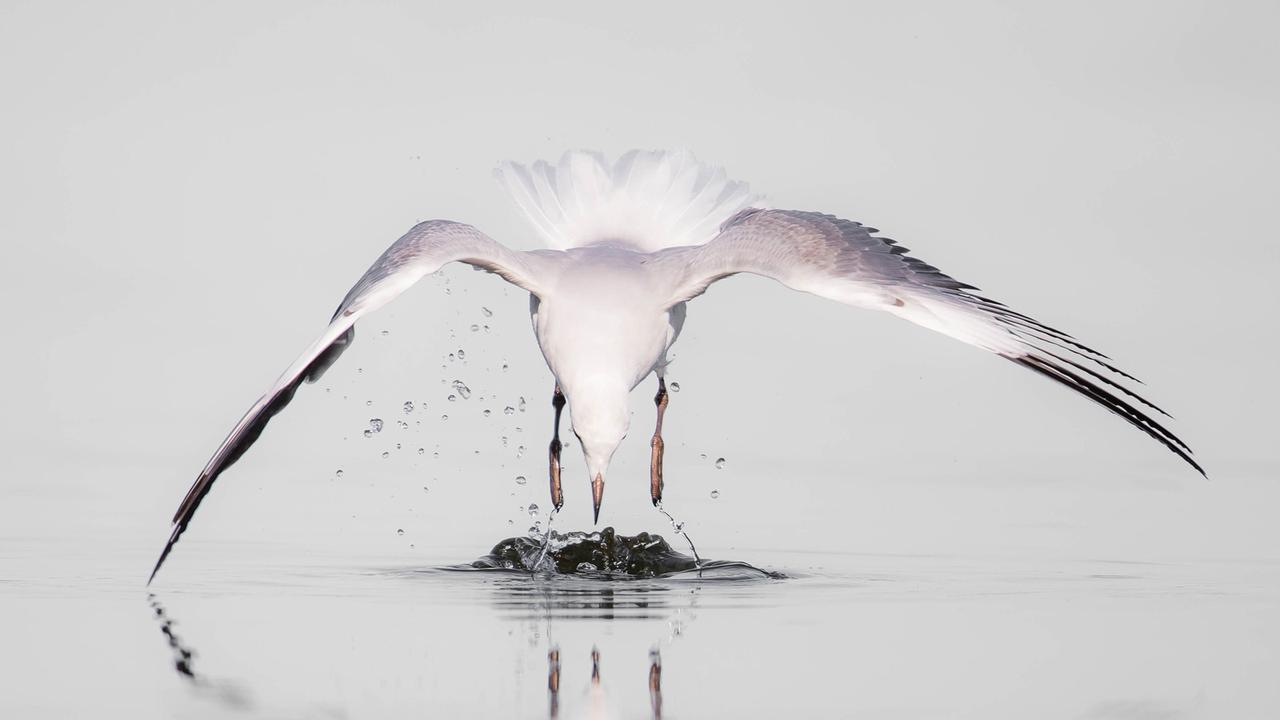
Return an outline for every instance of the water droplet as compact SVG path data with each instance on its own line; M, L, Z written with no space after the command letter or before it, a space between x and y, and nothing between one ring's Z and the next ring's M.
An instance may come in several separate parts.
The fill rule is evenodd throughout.
M383 329L385 330L381 330L380 335L386 337L384 336L389 336L389 330Z
M366 402L366 406L372 406L373 402L372 400L367 400Z
M397 535L403 536L406 532L402 529L397 529L396 534L397 532Z
M526 476L517 476L515 479L516 484L521 485L525 485L527 481Z
M714 466L717 470L724 468L726 462L725 458L721 457L715 461Z
M701 459L705 460L708 457L706 453L700 453L699 455L700 459Z
M710 497L713 499L717 499L720 495L720 492L717 490L712 490L710 493Z
M502 365L501 370L506 372L509 368L509 366L505 361Z
M365 429L363 432L363 436L366 438L371 438L373 434L373 431L369 429Z
M516 456L517 458L521 458L525 451L525 447L522 445L517 447Z
M448 402L453 402L457 399L455 395L451 394L450 393L447 397Z
M472 324L470 327L470 331L473 332L478 332L480 328L478 324Z
M505 415L513 415L515 412L515 408L511 406L506 406L503 411Z
M525 397L521 396L518 401L518 409L521 413L526 411L526 402Z
M385 459L389 458L389 454L391 454L387 451L383 451L381 455L382 458Z
M484 417L489 417L491 414L491 410L489 409L484 409L482 413Z
M508 437L504 435L505 436L501 436L501 443L505 448L508 444Z
M481 311L484 317L492 317L493 314L491 310L486 307L481 307Z
M420 446L416 452L420 455L424 455L425 453L425 448L421 447Z
M421 489L425 492L429 492L429 487L424 485Z
M363 368L358 367L356 370L356 371L358 374L362 374L363 372Z
M435 452L433 452L433 459L438 459L440 456L439 452L437 451Z
M403 405L403 412L406 414L412 413L414 409L414 405L412 401L406 401Z
M337 478L342 478L345 472L341 469L337 469L335 474Z
M679 392L680 390L680 386L678 382L672 382L671 385L671 391L674 392Z
M466 352L462 349L458 349L457 354L458 359L464 359L466 356Z
M471 390L465 383L460 380L453 381L452 386L459 396L463 399L469 399L471 395Z
M401 443L397 443L396 442L395 449L400 450L402 446L401 447Z
M457 359L454 353L450 353L448 356L448 361L452 362Z
M380 432L383 428L384 424L382 419L378 418L373 418L369 421L370 425L370 430L374 433Z
M446 414L442 414L441 418L443 421L447 421L449 418L450 417Z

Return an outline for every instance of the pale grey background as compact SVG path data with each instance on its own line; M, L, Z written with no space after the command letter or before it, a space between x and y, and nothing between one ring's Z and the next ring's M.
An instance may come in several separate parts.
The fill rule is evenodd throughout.
M22 622L22 599L73 596L94 581L136 596L178 499L235 418L313 336L366 264L415 221L435 216L471 222L512 246L531 247L534 239L490 175L497 160L555 159L566 148L688 147L784 207L828 211L875 225L945 271L1104 350L1143 380L1210 473L1208 482L1105 411L1005 362L892 318L852 310L752 278L727 281L693 304L671 376L683 385L669 409L669 502L709 555L752 559L752 551L835 549L887 554L974 553L984 557L1087 558L1244 565L1245 598L1274 598L1280 465L1274 417L1279 258L1273 225L1280 102L1275 3L856 4L649 3L626 10L583 4L463 8L453 3L5 3L0 13L0 239L4 324L0 568L16 603L0 623L25 626L32 646L0 653L5 676L55 673L67 643L113 624L105 615L75 612L83 628L43 631ZM459 562L526 523L525 503L544 505L550 381L528 327L524 295L462 267L428 282L361 325L356 345L318 386L311 386L215 488L163 578L178 587L224 559L355 552L388 564L413 562L428 547L456 547ZM646 502L650 385L636 392L633 433L615 461L602 520L628 531L663 528ZM577 446L570 449L565 526L589 523L588 493ZM1231 670L1261 679L1277 668L1274 612L1246 649L1265 658ZM1258 682L1242 709L1276 711L1280 699ZM104 679L125 707L152 688ZM476 390L471 400L449 404L445 382L459 378ZM371 416L389 426L371 441L359 436ZM149 635L133 652L144 658L161 649ZM528 412L503 415L523 395ZM19 707L43 706L35 690Z

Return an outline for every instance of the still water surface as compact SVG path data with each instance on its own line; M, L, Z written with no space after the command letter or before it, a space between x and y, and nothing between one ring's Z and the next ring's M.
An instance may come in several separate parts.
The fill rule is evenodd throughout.
M78 542L4 543L9 579L0 598L6 634L4 705L18 717L116 716L189 718L552 717L1165 718L1264 717L1280 706L1276 648L1280 648L1280 566L1266 561L1159 563L1096 558L1050 560L1040 556L868 554L841 551L792 553L740 548L735 556L774 574L740 568L721 574L686 572L650 579L550 578L509 571L462 571L457 566L487 553L486 547L438 547L411 564L386 564L386 559L247 544L191 543L183 549L183 570L147 592L138 577L154 547L112 547L110 537L89 548ZM49 556L96 558L92 577L49 572Z

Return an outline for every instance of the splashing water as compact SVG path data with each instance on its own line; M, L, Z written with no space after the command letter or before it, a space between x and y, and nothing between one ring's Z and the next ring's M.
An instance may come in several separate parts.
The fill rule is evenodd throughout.
M784 575L759 569L743 562L725 561L706 561L677 552L660 535L642 532L634 536L619 535L611 526L595 532L569 532L561 534L550 529L556 513L553 509L545 531L502 540L486 555L469 564L450 567L455 570L508 571L609 581L623 581L670 577L691 573L704 580L736 580L783 579Z
M674 531L679 534L684 538L690 549L697 564L701 565L701 560L691 539L688 534L684 531L684 523L676 520L664 507L660 500L654 507L669 520Z
M661 536L642 532L634 536L619 536L611 526L600 531L589 533L577 531L562 534L549 529L545 538L523 536L502 540L485 556L471 563L471 567L481 569L541 570L558 574L586 574L610 577L643 578L696 569L700 560L675 552Z

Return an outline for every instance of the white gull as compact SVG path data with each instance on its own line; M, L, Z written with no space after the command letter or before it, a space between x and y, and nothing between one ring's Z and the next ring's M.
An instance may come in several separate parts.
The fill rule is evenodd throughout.
M496 173L549 249L524 252L508 249L470 225L444 220L422 221L393 243L347 293L323 333L248 410L210 459L175 513L171 535L150 577L156 574L216 479L253 444L271 417L286 406L302 382L315 382L353 340L355 322L449 262L461 262L496 274L528 292L535 337L554 378L555 426L548 456L552 506L561 508L559 421L566 401L585 457L597 521L609 462L629 428L627 395L652 373L658 378L656 429L651 440L651 497L656 506L662 498L662 416L669 402L664 379L669 350L681 332L687 304L716 281L744 272L772 278L788 287L858 307L885 311L1020 364L1101 404L1172 451L1203 475L1189 448L1154 418L1166 414L1120 382L1135 379L1074 338L985 296L910 255L904 247L857 222L815 212L765 208L745 183L730 180L721 169L699 163L690 152L630 151L611 164L598 152L567 152L558 163L502 164Z

